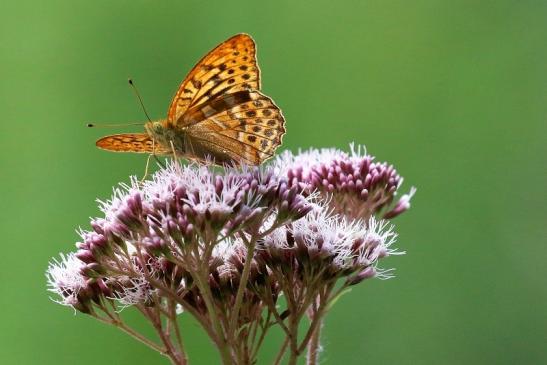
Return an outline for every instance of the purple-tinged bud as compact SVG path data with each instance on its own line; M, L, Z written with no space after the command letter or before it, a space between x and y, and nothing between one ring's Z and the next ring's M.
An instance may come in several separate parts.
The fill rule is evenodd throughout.
M413 187L408 194L403 195L393 209L388 212L384 214L383 218L386 219L391 219L401 214L410 208L410 201L411 199L414 195L417 189Z
M82 267L80 271L83 276L90 278L95 278L103 276L106 274L106 271L99 263L93 262Z
M307 244L306 239L304 236L303 232L299 230L292 232L293 243L294 245L301 254L307 251Z
M375 251L377 252L375 252L378 258L379 259L383 258L389 255L389 252L387 248L383 246L379 246Z
M142 243L146 250L152 254L156 255L163 254L169 254L169 249L164 240L161 238L157 236L151 236L149 237L145 237L142 241Z
M173 195L176 201L179 201L186 198L187 196L186 188L185 187L181 185L177 185L175 189L173 191Z
M253 179L250 184L249 189L250 190L256 190L259 185L259 182L255 179Z
M366 279L372 278L376 275L376 271L373 266L369 266L355 275L348 278L347 281L348 285L355 285L361 282Z
M184 205L183 208L183 213L187 216L192 216L194 215L194 211L193 210L189 205Z
M104 227L105 221L104 219L96 218L98 219L93 219L90 223L93 230L98 234L104 235L105 234Z
M298 208L297 215L296 213L295 218L296 220L301 218L306 215L313 210L312 206L308 204L301 204Z
M221 176L216 176L215 179L215 192L217 196L220 196L222 193L224 186L224 182Z
M127 205L119 209L116 217L121 227L120 228L129 233L133 229L137 230L142 227L142 223L139 215L135 215L132 209Z
M239 272L242 272L244 268L244 262L243 257L238 256L240 255L234 254L236 255L231 255L228 260L228 262L232 264Z
M382 241L380 236L376 234L369 234L366 240L365 244L365 248L369 250L373 250L377 247L382 244Z
M108 239L113 241L116 244L123 247L125 244L122 238L131 238L131 232L127 226L123 224L117 219L113 219L107 223L104 228L105 230L105 235Z
M85 263L89 263L96 262L96 260L92 252L88 250L79 250L75 253L75 257Z
M89 244L88 244L84 242L78 242L75 244L76 248L77 248L81 250L89 250Z
M353 242L351 249L354 252L358 251L362 246L364 242L364 239L361 237L357 237Z
M86 236L86 241L88 244L89 250L96 256L105 255L109 255L113 252L106 237L99 235L95 233L91 233L87 238Z
M185 235L187 237L189 237L193 235L195 231L194 226L190 223L186 226Z
M148 221L148 225L149 229L147 233L151 236L156 236L161 238L165 238L162 221L160 220L157 221L151 217L149 217Z
M75 303L71 306L76 310L82 313L91 315L94 311L91 303L88 299L88 301L80 301L76 303Z
M91 278L86 281L87 287L86 294L91 300L97 304L101 304L104 298L104 293L103 295L102 291L97 282L101 280L102 279L100 279ZM80 294L83 295L82 291Z
M164 221L163 224L163 229L165 233L166 231L166 235L170 236L177 244L177 245L182 246L183 244L183 236L181 230L178 225L175 221L172 216L167 216Z
M112 296L112 292L104 282L103 279L96 279L95 283L96 283L99 289L104 296L108 297Z
M142 215L143 211L142 201L140 193L136 192L134 192L127 200L127 205L130 210L135 217L139 217Z

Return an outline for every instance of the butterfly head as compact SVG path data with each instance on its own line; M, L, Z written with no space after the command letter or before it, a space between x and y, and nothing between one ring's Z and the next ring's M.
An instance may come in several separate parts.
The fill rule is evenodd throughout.
M157 140L159 140L163 139L166 133L166 129L164 125L162 120L158 121L152 121L145 124L145 129L150 136Z
M167 148L170 150L174 147L176 151L182 150L183 147L180 143L181 137L177 131L169 125L167 124L165 120L160 120L156 121L152 121L145 124L145 130L152 140L156 142L156 145L162 146Z

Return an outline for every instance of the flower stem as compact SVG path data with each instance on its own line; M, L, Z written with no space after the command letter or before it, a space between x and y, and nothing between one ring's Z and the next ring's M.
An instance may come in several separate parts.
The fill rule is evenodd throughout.
M148 308L140 306L136 306L151 322L158 335L164 344L165 348L163 354L169 358L173 364L180 365L186 365L187 363L185 355L179 352L174 346L171 340L171 336L163 329L160 311L158 307L152 308Z
M320 335L322 324L322 320L319 320L319 325L317 325L313 331L310 341L308 345L307 360L307 365L314 365L318 364L318 356L320 345Z
M331 286L327 287L324 292L316 297L310 309L309 316L311 321L310 326L299 348L299 352L303 351L306 346L308 346L308 358L310 355L310 350L314 351L313 357L317 359L317 352L319 348L319 344L320 334L323 318L328 310L329 300L324 299L329 297L332 291L332 283ZM314 362L308 364L316 364ZM311 343L316 342L315 345Z
M206 282L208 274L207 271L208 267L204 267L196 273L195 278L197 284L200 290L207 309L209 313L209 318L215 330L218 342L216 343L222 359L223 364L226 365L232 364L232 358L228 349L225 336L224 331L221 325L213 303L213 296L210 288Z
M169 315L168 319L172 324L173 330L175 333L179 349L181 354L182 359L186 364L188 360L187 355L184 349L184 346L177 319L176 309L176 305L175 301L171 300L169 300L169 311L170 315Z
M299 354L298 345L298 328L299 320L292 314L289 321L290 322L289 327L290 332L289 336L290 342L290 355L288 365L296 365Z
M147 277L148 282L149 281L165 295L170 299L173 300L182 306L186 312L187 311L195 317L216 345L220 339L217 339L216 334L212 330L210 326L205 319L198 311L183 300L172 290L164 285L159 281L156 280L151 277Z
M228 333L231 335L234 335L234 340L236 340L235 335L237 321L239 317L239 313L242 303L244 291L247 285L248 280L256 243L254 235L249 242L243 234L241 236L247 246L247 252L246 256L243 270L241 278L236 296L234 307L233 309Z
M111 319L107 319L96 315L93 317L102 322L111 325L120 329L126 333L140 342L162 354L165 354L165 349L159 345L150 340L123 323L122 321Z

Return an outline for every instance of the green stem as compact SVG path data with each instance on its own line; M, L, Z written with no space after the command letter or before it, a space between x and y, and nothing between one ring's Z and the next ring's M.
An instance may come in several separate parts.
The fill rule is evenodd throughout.
M289 345L290 343L290 355L288 365L296 365L299 354L298 347L298 325L299 321L296 316L291 315L289 319L289 328L290 334L289 336L290 340Z
M227 344L223 329L219 321L213 302L213 296L209 286L203 281L207 279L208 274L207 271L207 267L203 267L196 273L195 278L196 282L201 293L209 314L209 318L215 330L217 339L218 339L217 346L221 356L223 364L227 365L232 364L232 359Z
M233 340L236 340L235 335L236 328L239 317L239 313L242 303L244 291L247 285L248 280L250 272L251 264L254 253L256 242L253 235L251 238L250 242L246 239L244 235L241 235L242 239L243 239L247 246L247 252L244 266L241 279L239 285L232 314L228 333L234 336Z
M150 277L147 277L147 280L151 283L170 299L175 301L179 304L183 306L184 310L187 311L195 317L204 329L215 344L218 344L218 340L216 336L203 316L194 308L189 305L178 297L175 292L174 292L160 282Z
M323 292L320 292L314 300L312 304L312 308L310 317L311 321L310 326L302 342L299 347L299 352L302 352L309 342L316 340L317 342L315 349L317 351L319 344L319 339L323 317L327 312L332 298L331 294L334 286L334 282L325 288ZM339 294L339 291L335 292ZM309 352L310 347L308 347Z
M170 314L168 318L171 323L177 339L178 347L179 347L182 359L186 364L188 360L187 355L184 349L184 346L177 319L176 308L176 304L173 300L169 300L169 310Z
M286 336L284 341L274 361L273 365L279 365L286 351L287 347L289 343L289 338L290 337Z
M169 333L166 333L163 328L160 311L158 307L159 303L156 303L156 307L148 308L138 305L137 307L141 312L144 315L150 320L154 328L165 346L165 350L163 354L169 358L173 364L178 365L186 365L186 362L184 358L174 347L170 338Z
M162 354L165 354L165 349L159 345L150 340L134 330L130 327L126 325L122 322L117 320L103 318L99 316L93 316L98 320L103 323L111 325L120 329L132 337L149 347L153 349Z
M308 345L307 360L307 365L314 365L318 364L318 359L320 343L320 335L322 324L322 320L319 320L320 324L313 330L311 338Z

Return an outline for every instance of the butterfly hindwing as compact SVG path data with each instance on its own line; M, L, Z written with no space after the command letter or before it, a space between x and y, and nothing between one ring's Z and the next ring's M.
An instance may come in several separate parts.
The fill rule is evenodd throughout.
M258 165L273 155L276 149L281 143L285 130L285 120L280 110L270 98L257 91L242 91L232 95L227 95L203 105L198 108L194 108L188 113L190 122L187 132L189 141L195 144L206 143L209 148L213 148L217 151L223 151L236 161L254 165Z
M96 146L102 149L110 151L119 152L149 153L160 154L169 154L170 151L154 143L148 134L142 133L127 133L123 134L118 134L106 136L96 141Z
M223 95L243 90L260 89L259 70L256 60L256 47L252 38L246 34L238 34L222 43L202 58L183 81L173 100L168 112L168 122L182 127L186 124L181 117L189 109L206 103Z

